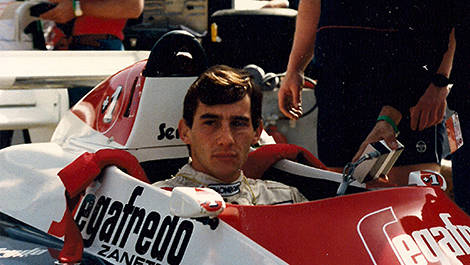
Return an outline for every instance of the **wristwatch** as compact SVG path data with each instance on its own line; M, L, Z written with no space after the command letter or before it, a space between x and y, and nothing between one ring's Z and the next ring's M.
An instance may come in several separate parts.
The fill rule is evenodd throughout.
M432 76L431 81L431 83L438 87L447 87L449 84L449 78L442 74L436 73Z
M79 17L83 15L83 12L80 5L80 1L78 0L72 0L73 2L73 7L74 13L76 17Z

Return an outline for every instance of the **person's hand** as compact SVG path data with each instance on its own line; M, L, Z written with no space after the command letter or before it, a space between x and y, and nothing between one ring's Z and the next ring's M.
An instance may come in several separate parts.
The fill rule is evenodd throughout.
M359 149L352 160L353 163L358 160L366 148L368 144L380 141L380 140L384 140L389 147L393 150L398 149L398 144L396 138L395 132L392 126L388 122L384 121L378 121L372 130L360 146Z
M266 4L261 8L285 8L289 7L289 1L285 0L269 0L264 2L266 2ZM260 0L262 1L264 0Z
M57 23L63 24L75 18L75 16L73 8L73 0L48 0L52 3L57 3L57 6L47 12L43 13L40 17L42 19L49 20L53 21Z
M420 98L417 104L410 108L410 126L412 130L418 130L420 131L437 124L441 122L444 116L447 103L446 102L446 98L448 94L449 90L447 87L437 87L431 83L424 93Z
M303 77L301 73L290 73L288 72L282 80L281 86L278 95L278 105L281 112L286 116L291 119L297 120L301 117L302 113L301 100L301 93L303 82Z

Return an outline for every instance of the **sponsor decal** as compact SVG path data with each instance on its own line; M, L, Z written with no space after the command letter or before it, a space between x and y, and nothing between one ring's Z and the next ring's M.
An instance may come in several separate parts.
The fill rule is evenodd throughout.
M427 150L427 146L425 142L421 140L416 143L416 148L417 152L422 153L423 153Z
M28 250L10 250L6 248L0 248L0 259L3 258L23 258L31 256L38 256L48 251L47 249L36 248Z
M226 197L232 196L239 193L240 191L241 182L234 182L236 183L224 184L210 184L206 186L214 190L221 195L221 196Z
M166 128L166 123L162 123L158 126L159 130L159 134L157 137L158 140L169 139L167 140L180 139L178 130L172 127L170 127Z
M75 217L75 221L82 234L84 246L89 247L93 245L99 245L98 255L116 263L127 264L161 264L161 262L169 264L180 264L183 258L194 228L193 222L186 220L182 220L178 217L170 215L163 216L159 212L153 211L148 212L143 208L137 206L136 202L145 189L141 186L136 186L132 192L129 199L126 203L104 196L97 197L93 194L88 194L84 197Z
M437 264L462 264L456 257L470 254L470 227L466 225L456 225L451 222L451 215L448 213L440 213L439 216L442 225L413 231L405 233L394 212L392 207L388 207L364 216L359 222L357 226L358 233L370 257L374 264L399 264L406 265Z

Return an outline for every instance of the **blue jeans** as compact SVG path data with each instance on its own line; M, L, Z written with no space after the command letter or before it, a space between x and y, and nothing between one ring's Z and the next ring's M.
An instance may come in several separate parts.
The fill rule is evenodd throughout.
M470 173L469 169L470 149L470 115L459 115L459 118L464 142L463 146L458 149L451 157L452 165L453 187L454 197L455 203L467 213L470 214Z
M84 45L76 44L72 44L70 48L72 50L124 50L124 46L121 40L117 39L110 39L106 40L98 40L99 44L100 42L100 47Z

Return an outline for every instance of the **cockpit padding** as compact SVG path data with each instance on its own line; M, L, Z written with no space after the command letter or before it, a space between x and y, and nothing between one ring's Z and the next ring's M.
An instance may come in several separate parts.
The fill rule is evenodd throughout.
M310 178L284 171L274 167L270 167L264 174L262 178L277 181L285 184L291 186L295 187L310 201L329 198L335 197L339 186L338 182L326 179L316 178ZM350 194L367 191L364 188L353 186L349 186L346 194Z
M180 168L188 162L188 158L187 157L183 158L178 158L166 159L146 161L139 163L144 170L151 184L152 183L170 178L177 173Z

